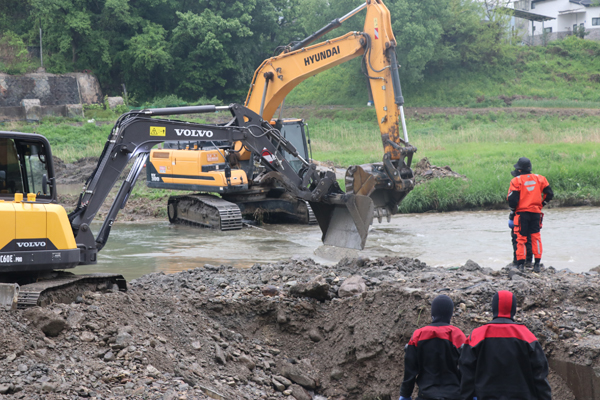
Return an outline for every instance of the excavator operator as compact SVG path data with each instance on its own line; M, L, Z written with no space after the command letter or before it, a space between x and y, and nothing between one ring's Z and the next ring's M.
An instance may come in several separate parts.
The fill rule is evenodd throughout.
M527 237L531 235L531 244L535 262L533 268L535 272L539 272L542 253L542 246L540 232L542 225L543 217L542 208L555 196L546 178L538 174L532 174L532 164L528 158L522 156L514 166L515 170L511 172L514 177L510 183L507 199L511 210L511 214L514 224L514 231L517 236L517 268L523 272L526 259L526 249Z
M20 170L18 163L18 158L13 139L4 138L0 140L0 193L5 193L13 194L19 191L22 192Z

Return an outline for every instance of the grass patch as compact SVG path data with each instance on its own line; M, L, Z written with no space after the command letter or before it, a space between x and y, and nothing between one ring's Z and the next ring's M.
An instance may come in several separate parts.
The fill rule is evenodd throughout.
M440 166L449 165L454 171L467 176L468 180L444 179L433 180L418 186L406 198L399 209L403 212L422 212L432 210L444 211L474 208L503 206L511 177L512 166L519 157L526 156L532 160L534 171L547 177L556 194L556 199L566 204L575 204L583 201L600 202L600 178L597 173L600 167L600 117L525 116L500 112L484 114L469 114L462 116L435 115L424 119L407 121L410 142L419 148L416 158L428 157L431 163ZM315 159L332 162L339 167L381 161L383 151L379 131L375 119L370 122L320 119L310 118L312 146Z

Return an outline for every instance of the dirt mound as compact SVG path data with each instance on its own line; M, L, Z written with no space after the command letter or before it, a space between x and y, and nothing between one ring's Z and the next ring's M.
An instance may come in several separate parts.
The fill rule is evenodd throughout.
M86 293L74 304L53 304L44 318L65 320L67 326L54 337L47 337L30 315L21 311L0 313L0 394L9 393L8 398L49 399L87 397L104 398L191 399L219 398L232 399L324 399L396 398L403 376L404 347L414 330L428 324L430 301L441 292L450 296L457 305L453 322L466 333L491 319L490 300L498 289L512 290L519 300L518 321L526 324L539 339L552 363L590 369L600 364L599 277L597 273L573 274L568 271L518 274L515 270L491 271L471 263L458 269L432 268L417 260L400 257L374 259L346 259L333 266L322 266L309 259L258 265L246 270L210 265L170 275L154 273L132 281L128 293ZM575 399L568 386L554 370L549 378L556 398ZM340 288L351 281L356 282L354 295ZM325 301L304 296L316 294Z
M466 176L457 173L453 171L449 166L439 167L431 164L426 156L418 162L413 168L414 172L415 180L416 184L419 184L435 178L457 178L467 180Z

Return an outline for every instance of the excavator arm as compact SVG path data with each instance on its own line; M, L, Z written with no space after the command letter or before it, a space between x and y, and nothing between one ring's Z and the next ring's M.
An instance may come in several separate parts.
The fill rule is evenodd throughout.
M320 226L325 228L324 234L329 227L336 225L334 211L338 207L346 207L352 218L352 225L342 228L350 231L346 239L345 247L362 248L366 239L368 228L372 221L372 202L368 197L343 194L332 172L318 172L315 165L301 158L292 144L254 112L238 104L226 106L200 106L153 109L130 112L121 116L113 128L94 172L87 181L76 208L69 216L76 242L81 251L81 264L95 263L97 251L101 250L106 243L112 226L119 210L124 207L153 146L166 141L189 140L204 142L229 142L240 141L255 154L260 154L260 162L294 195L313 204L319 211L315 213ZM220 110L230 110L233 118L227 125L208 125L153 117L214 112ZM96 238L90 230L90 224L131 159L135 161L117 194ZM282 155L284 151L299 159L304 165L298 174Z
M367 0L366 2L341 18L337 19L300 42L286 47L282 53L264 61L256 71L245 103L246 107L256 111L266 120L270 119L292 89L309 77L359 56L363 56L363 71L368 79L375 107L384 150L383 163L350 166L346 175L346 192L368 196L374 200L377 218L384 216L388 218L398 210L398 205L414 186L413 174L410 165L416 148L409 144L403 109L404 100L402 94L395 50L397 45L391 26L390 12L381 0ZM340 26L343 22L366 8L365 22L363 32L351 32L339 37L309 46L313 42L332 30Z

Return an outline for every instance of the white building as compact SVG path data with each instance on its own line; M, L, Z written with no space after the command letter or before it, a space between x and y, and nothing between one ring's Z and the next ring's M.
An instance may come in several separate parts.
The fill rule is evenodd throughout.
M584 27L587 33L585 37L591 39L600 40L600 2L597 0L521 0L514 2L514 9L554 18L543 22L515 21L515 25L521 29L527 29L527 36L531 39L533 26L533 35L535 44L540 44L543 36L545 41L563 38Z

